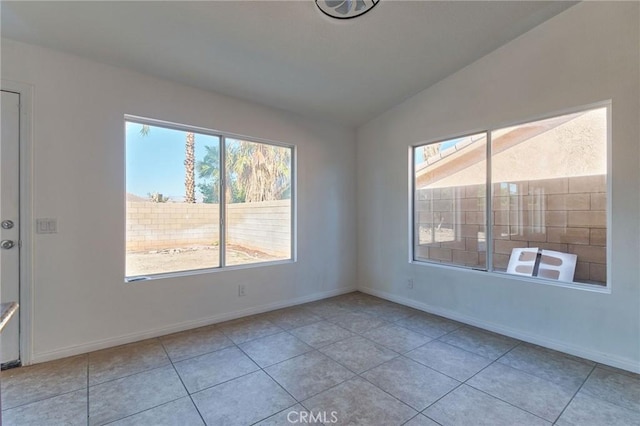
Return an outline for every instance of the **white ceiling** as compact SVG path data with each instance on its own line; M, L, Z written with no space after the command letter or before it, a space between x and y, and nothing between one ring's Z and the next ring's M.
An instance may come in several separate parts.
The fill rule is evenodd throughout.
M345 21L334 20L322 14L312 1L262 1L201 2L17 2L1 1L1 32L3 37L65 51L106 63L133 69L178 82L298 113L354 126L364 123L386 110L490 52L574 4L568 2L519 1L510 2L488 1L401 1L383 0L370 12L360 17Z

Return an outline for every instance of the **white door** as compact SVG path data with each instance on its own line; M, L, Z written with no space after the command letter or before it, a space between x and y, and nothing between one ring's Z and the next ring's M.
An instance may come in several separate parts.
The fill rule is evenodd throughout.
M20 94L2 90L1 107L0 111L1 121L0 182L1 192L0 203L0 303L19 302L20 291L19 208L19 192L20 112ZM20 360L19 315L15 315L0 335L0 362L4 365L18 364Z

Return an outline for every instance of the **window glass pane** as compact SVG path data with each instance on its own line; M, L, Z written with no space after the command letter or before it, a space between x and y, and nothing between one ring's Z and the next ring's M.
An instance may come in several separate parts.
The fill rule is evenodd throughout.
M137 123L127 121L126 128L126 277L219 267L219 137Z
M606 281L607 119L607 108L600 108L492 131L493 229L493 268L497 271L564 281L584 282L605 285Z
M486 268L486 243L485 239L486 209L486 133L469 136L421 146L414 148L414 259L481 268Z
M292 149L261 143L226 138L225 164L227 177L225 191L226 203L225 220L226 226L225 265L241 265L269 261L291 259L291 183Z

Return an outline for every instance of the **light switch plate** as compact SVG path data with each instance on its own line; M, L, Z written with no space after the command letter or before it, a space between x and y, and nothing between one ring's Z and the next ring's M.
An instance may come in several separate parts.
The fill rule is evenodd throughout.
M40 218L36 220L36 234L53 234L57 233L57 220L50 218Z

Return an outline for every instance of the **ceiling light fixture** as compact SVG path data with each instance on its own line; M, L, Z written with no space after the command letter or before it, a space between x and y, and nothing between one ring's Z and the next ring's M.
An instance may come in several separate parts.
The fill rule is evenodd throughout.
M350 19L362 15L375 7L380 0L315 0L316 4L321 11L328 16L338 19Z

